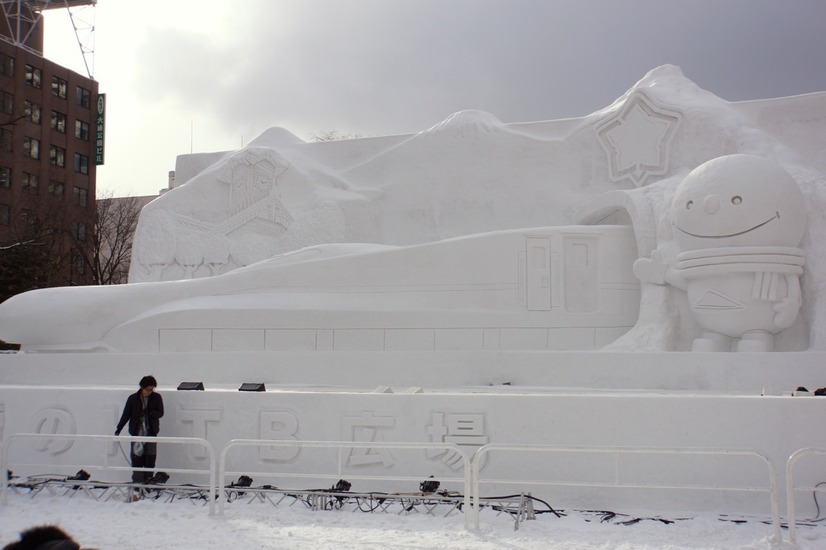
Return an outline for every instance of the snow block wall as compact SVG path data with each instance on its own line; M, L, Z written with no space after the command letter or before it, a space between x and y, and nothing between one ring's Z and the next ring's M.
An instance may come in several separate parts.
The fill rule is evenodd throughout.
M207 391L174 391L174 387L162 386L166 410L159 436L205 438L219 452L233 439L376 442L371 448L322 449L268 446L246 447L228 454L228 471L253 477L257 485L269 484L286 489L326 488L336 482L321 475L335 475L353 482L353 492L417 491L419 480L432 476L442 481L443 489L461 492L462 467L453 451L426 449L426 443L453 443L470 454L484 444L541 444L572 447L566 452L498 452L489 454L481 470L486 479L523 480L518 484L484 485L484 495L510 494L524 490L561 508L600 506L617 511L644 510L662 514L693 511L737 513L768 517L771 509L768 494L751 489L769 487L769 472L765 462L754 456L643 453L621 454L589 452L588 447L610 447L754 449L783 464L790 451L824 440L805 430L788 430L788 424L805 425L818 408L818 399L742 396L736 399L722 395L666 395L656 392L611 393L483 389L415 393L331 388L324 392L290 391L244 392L207 386ZM69 433L111 434L129 388L98 388L80 389L40 387L36 401L28 392L0 393L13 420L6 425L6 433L46 433L54 425ZM47 439L14 441L8 457L17 476L86 470L97 480L127 480L129 471L111 472L94 467L101 464L126 465L117 443ZM206 469L209 462L203 447L160 444L158 450L158 470ZM422 442L423 446L405 451L382 448L380 442ZM172 472L171 483L205 483L204 477ZM801 484L821 479L816 469L800 468L797 477ZM810 491L801 502L800 513L814 513ZM732 487L731 491L675 488L683 486L708 487ZM305 479L286 478L278 473L305 474ZM413 480L391 481L411 476Z

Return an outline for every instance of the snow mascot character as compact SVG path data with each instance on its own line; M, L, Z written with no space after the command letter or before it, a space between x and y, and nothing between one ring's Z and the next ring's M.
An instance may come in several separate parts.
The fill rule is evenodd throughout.
M737 339L736 351L772 351L775 334L791 326L798 315L802 303L799 277L803 271L804 257L799 245L805 231L806 211L803 196L794 179L774 162L753 155L737 154L713 159L694 169L677 187L671 203L671 211L675 242L679 250L671 264L663 263L659 249L654 251L651 258L639 258L634 265L634 273L641 281L672 285L686 291L689 306L703 333L693 341L692 351L731 351L732 339Z

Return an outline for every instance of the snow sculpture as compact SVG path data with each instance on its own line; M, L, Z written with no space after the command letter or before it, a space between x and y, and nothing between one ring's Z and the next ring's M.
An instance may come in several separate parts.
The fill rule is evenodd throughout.
M774 335L791 326L797 317L802 303L799 278L803 271L804 257L799 245L805 229L806 212L803 197L794 179L774 162L752 155L738 154L713 159L693 170L677 187L671 203L673 229L679 250L673 262L665 263L661 248L654 251L651 258L639 258L634 265L634 273L642 282L667 283L686 291L689 307L703 332L693 342L692 351L730 351L732 340L737 338L736 351L772 351Z
M729 102L699 88L672 65L654 69L611 106L578 119L503 124L490 114L466 110L418 134L307 144L283 129L270 129L240 151L180 156L175 168L180 185L143 209L130 278L136 284L44 289L20 294L0 304L0 339L22 345L21 353L0 355L0 439L30 432L41 436L8 455L16 473L69 472L117 454L49 434L108 434L117 420L126 387L152 371L170 402L165 435L204 438L218 451L234 439L359 442L347 452L313 455L310 448L264 446L231 460L235 471L314 475L327 454L338 459L325 472L369 482L358 490L384 490L368 479L457 478L455 453L425 447L430 443L456 443L472 454L479 445L508 443L574 447L751 449L781 466L800 447L826 447L826 433L811 421L815 398L789 397L793 387L821 388L826 357L826 155L826 92L765 101ZM622 478L609 490L569 486L551 496L570 505L638 508L644 472L669 486L687 486L677 503L671 490L655 490L645 502L651 509L765 515L765 469L759 461L740 462L735 455L594 454L577 452L544 457L501 452L484 463L486 479L605 480L622 460ZM180 470L205 463L204 452L164 451L165 468ZM815 485L822 478L815 464L801 468L798 487ZM684 353L693 349L772 349L774 353ZM208 392L169 391L187 379L202 381ZM382 446L395 440L417 443L408 455ZM265 382L266 392L238 392L243 382ZM733 488L712 494L696 486Z
M58 289L19 296L0 305L0 339L22 344L27 351L197 352L206 351L281 351L516 350L682 351L694 348L730 350L730 338L740 339L737 349L824 350L826 258L815 245L826 239L826 191L823 119L799 114L826 111L826 94L732 104L696 86L675 66L655 68L609 107L579 119L505 124L489 113L464 110L417 134L307 144L284 129L271 128L240 151L180 156L176 165L180 185L145 207L135 239L130 281L149 285L114 289ZM709 160L732 153L756 154L774 160L736 156L698 170L680 189L671 223L670 203L687 173ZM743 235L739 232L769 220L782 203L781 217ZM710 223L722 224L715 236L703 236ZM648 284L640 285L631 268L639 257L638 273ZM770 211L752 222L760 203ZM800 294L807 298L801 315Z
M486 233L410 247L358 244L320 245L281 255L225 274L188 280L95 287L49 288L22 293L0 304L0 338L21 343L27 352L66 351L138 353L221 352L414 351L548 349L597 349L631 329L638 315L639 285L631 270L636 248L633 233L629 226L560 226Z

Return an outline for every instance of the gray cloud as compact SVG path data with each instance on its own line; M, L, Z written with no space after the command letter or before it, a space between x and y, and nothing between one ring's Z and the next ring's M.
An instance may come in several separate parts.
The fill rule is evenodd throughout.
M505 122L526 121L581 116L608 105L649 70L665 63L677 64L698 85L728 100L763 98L826 90L826 35L820 27L826 19L826 3L816 0L779 1L761 0L626 1L434 0L397 1L369 0L304 0L300 2L249 0L223 21L225 32L218 36L151 31L138 53L137 91L147 99L205 113L233 133L282 124L292 130L336 129L371 134L410 132L424 129L456 111L469 108L489 111Z

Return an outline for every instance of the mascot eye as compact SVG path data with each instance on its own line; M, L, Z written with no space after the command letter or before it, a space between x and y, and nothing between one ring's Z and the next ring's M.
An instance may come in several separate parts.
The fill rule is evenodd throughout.
M739 196L733 196L731 200L732 204L737 205L741 204L742 202L742 198Z
M686 209L691 209L692 205L693 207L693 202L694 201L690 200L686 203Z

